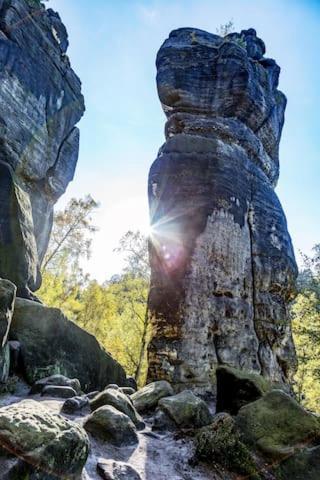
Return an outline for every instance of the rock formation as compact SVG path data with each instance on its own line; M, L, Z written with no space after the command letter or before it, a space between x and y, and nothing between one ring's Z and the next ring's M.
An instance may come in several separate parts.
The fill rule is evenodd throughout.
M0 221L0 277L11 280L17 287L17 296L32 297L30 291L35 291L41 284L39 268L47 247L52 224L53 205L62 194L73 177L78 156L79 132L75 126L83 114L84 106L80 81L71 68L66 52L68 47L68 39L66 30L57 13L50 9L46 10L37 0L0 0L0 7Z
M274 190L279 174L279 147L286 103L285 95L277 89L280 69L274 60L265 57L265 45L252 29L222 37L199 30L184 28L172 32L159 51L157 58L157 82L159 98L167 118L166 140L150 170L149 181L149 200L153 232L150 243L150 259L152 273L149 306L153 330L153 335L149 350L149 379L163 379L172 382L178 390L189 386L199 391L214 391L215 369L220 364L262 374L273 381L286 382L296 363L287 306L293 296L297 267L284 213Z

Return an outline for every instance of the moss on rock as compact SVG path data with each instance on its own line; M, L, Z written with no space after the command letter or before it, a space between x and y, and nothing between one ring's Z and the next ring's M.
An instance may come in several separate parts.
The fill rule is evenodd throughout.
M320 422L318 418L305 410L292 398L281 390L273 390L260 399L241 408L236 418L236 423L243 434L243 438L246 443L257 449L267 457L276 458L281 458L292 454L303 445L312 443L320 440Z
M257 473L254 461L247 447L242 442L240 438L240 433L236 427L234 419L228 413L220 413L215 416L212 424L201 429L195 438L196 457L210 464L216 463L233 472L243 475L250 475L251 480L260 478Z

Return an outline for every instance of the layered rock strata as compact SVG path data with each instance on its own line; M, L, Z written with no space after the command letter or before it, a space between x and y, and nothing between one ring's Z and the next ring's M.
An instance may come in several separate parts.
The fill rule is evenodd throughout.
M260 373L274 381L286 382L296 363L287 303L293 298L297 267L284 213L274 189L279 175L279 146L286 104L285 95L277 89L280 69L274 60L265 57L265 45L252 29L222 37L199 30L184 28L172 32L159 51L157 58L157 82L159 98L166 116L166 143L162 146L149 174L149 202L153 231L150 242L151 284L149 306L153 332L149 350L149 380L164 379L173 383L177 390L191 386L200 391L214 391L215 368L220 364Z
M65 190L73 176L78 157L79 131L75 126L83 114L84 106L80 81L71 68L66 52L68 47L68 39L66 30L57 13L50 9L46 10L37 0L0 0L0 220L0 277L9 279L18 287L17 295L32 298L31 292L40 287L41 279L39 268L47 247L52 224L53 205Z

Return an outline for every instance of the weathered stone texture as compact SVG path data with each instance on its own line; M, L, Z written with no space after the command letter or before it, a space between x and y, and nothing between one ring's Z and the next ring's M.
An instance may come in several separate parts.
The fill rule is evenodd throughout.
M160 49L157 58L157 81L159 97L167 117L166 140L150 170L149 181L149 200L153 233L150 244L150 259L152 274L149 305L154 334L149 349L149 380L167 379L179 388L190 386L203 391L214 391L215 367L222 364L259 373L275 381L285 381L295 367L295 354L287 308L288 301L293 297L297 267L284 213L274 190L279 174L279 144L284 118L286 98L277 88L280 69L273 59L264 58L265 46L252 29L223 38L203 31L186 28L173 31Z
M84 102L81 93L81 83L71 68L66 52L68 46L67 33L57 13L32 0L7 0L0 3L0 267L0 276L12 280L18 287L18 295L30 297L30 292L39 288L41 282L39 267L46 250L51 229L53 205L62 194L73 177L78 155L79 131L75 126L84 112Z

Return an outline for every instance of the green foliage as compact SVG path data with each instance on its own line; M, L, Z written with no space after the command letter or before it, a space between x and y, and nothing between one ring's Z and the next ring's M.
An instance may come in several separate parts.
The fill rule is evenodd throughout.
M320 412L320 243L313 248L313 257L303 256L304 265L298 279L299 293L292 308L292 316L293 334L297 352L298 362L298 369L295 379L295 390L298 400L306 407L316 412Z
M63 211L59 211L55 214L52 234L48 250L42 267L43 283L38 295L45 304L59 308L72 320L94 335L101 343L123 366L129 375L133 375L142 386L145 382L147 367L146 349L150 333L147 306L150 273L149 272L147 240L139 231L129 231L120 239L118 248L114 252L123 255L125 262L123 272L103 284L89 278L81 269L81 259L90 257L92 237L96 230L92 220L92 214L99 205L89 195L83 199L72 199Z
M196 455L198 458L210 464L217 464L221 465L227 469L243 475L249 475L252 480L261 478L256 473L255 465L251 455L247 447L242 442L240 438L240 434L236 428L233 418L226 413L216 415L214 422L210 425L202 428L195 437Z
M233 32L234 30L235 29L233 20L230 20L224 24L221 24L216 30L217 35L224 37L226 37L228 34Z

